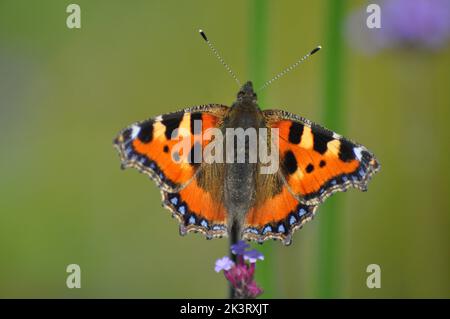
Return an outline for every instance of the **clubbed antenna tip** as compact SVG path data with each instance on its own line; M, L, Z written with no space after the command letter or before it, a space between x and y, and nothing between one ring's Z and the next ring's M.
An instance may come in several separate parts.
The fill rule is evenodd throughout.
M206 36L206 35L202 29L199 29L199 32L203 39L207 42L208 40Z
M267 87L272 83L280 78L286 74L291 71L303 62L312 55L319 51L322 47L319 45L311 51L296 62L281 72L265 83L264 84L260 89L261 90L265 89Z
M229 73L236 82L240 88L241 84L240 82L237 78L235 74L231 69L229 65L227 64L219 53L211 42L207 37L205 33L202 29L199 29L199 32L202 37L205 41L208 46L216 57Z
M312 55L319 51L319 50L323 48L319 45L320 46L318 46L310 52L310 55Z

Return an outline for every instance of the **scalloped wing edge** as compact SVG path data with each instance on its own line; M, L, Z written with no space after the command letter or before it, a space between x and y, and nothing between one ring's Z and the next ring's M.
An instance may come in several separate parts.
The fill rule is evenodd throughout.
M179 225L179 232L182 237L189 233L200 233L206 236L206 239L220 238L228 236L228 229L226 224L215 224L209 225L209 221L198 217L195 213L190 211L188 207L181 199L177 193L167 192L161 189L162 206L167 209L172 213L172 217L178 221Z
M317 205L308 206L301 203L299 203L296 209L296 213L292 212L283 220L279 221L276 225L270 224L258 228L254 227L246 227L243 231L243 238L247 240L252 240L261 244L265 241L270 239L279 240L285 245L287 246L291 244L295 231L302 228L306 223L314 218L318 208ZM304 216L302 215L302 209L305 211ZM292 216L296 216L294 220ZM307 210L304 208L307 207Z

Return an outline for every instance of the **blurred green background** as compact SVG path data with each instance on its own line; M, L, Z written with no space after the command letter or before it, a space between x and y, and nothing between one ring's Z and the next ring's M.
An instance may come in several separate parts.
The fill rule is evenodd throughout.
M253 41L259 32L252 19L258 1L80 1L82 29L67 29L67 1L1 1L0 5L0 188L0 297L40 297L211 298L228 297L225 278L213 270L214 260L228 253L227 239L207 241L200 235L179 236L176 221L161 207L159 191L151 180L133 170L122 171L112 140L121 129L133 122L193 105L212 103L232 104L237 90L236 84L211 54L196 31L202 26L243 82L255 73ZM370 148L382 164L382 171L374 177L366 194L355 190L332 196L339 199L339 209L327 210L295 234L293 244L285 248L280 242L270 243L270 271L275 283L271 296L281 298L352 297L450 297L450 222L449 173L450 52L448 46L435 51L394 49L367 55L359 53L343 37L338 39L342 50L341 97L340 124L327 125ZM332 61L333 49L327 46L328 1L269 1L262 27L265 31L264 72L268 79L320 43L325 48L297 70L271 85L264 93L263 108L283 108L320 123L324 117L324 88L327 76L326 61ZM319 240L326 221L337 221L339 245L327 247L336 257L338 266L332 276L339 279L338 287L330 296L319 287L321 275ZM66 266L72 263L80 264L82 272L82 289L66 288ZM366 285L366 266L373 263L381 265L382 289L368 289ZM365 1L348 1L343 14L364 5Z

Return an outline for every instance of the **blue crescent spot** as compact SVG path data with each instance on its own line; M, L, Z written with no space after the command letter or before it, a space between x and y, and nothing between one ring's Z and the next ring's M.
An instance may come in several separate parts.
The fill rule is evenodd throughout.
M208 223L204 220L201 221L201 226L205 227L206 229L208 227Z
M215 225L211 228L214 230L221 230L222 228L223 227L219 225Z
M185 206L183 205L179 207L178 210L183 216L186 212L185 209Z
M278 232L283 233L285 232L285 228L283 224L280 224L278 227Z
M337 184L336 180L332 180L331 183L332 185L336 185Z
M178 198L176 197L172 197L174 198L170 199L170 201L173 205L177 205L178 203Z
M292 225L296 222L296 218L293 216L291 216L289 220L290 225Z
M195 217L193 216L192 215L189 219L189 223L191 224L195 224Z
M271 226L268 226L264 227L264 228L262 232L264 234L265 234L272 231L272 230Z
M126 140L128 141L124 141L124 145L126 148L131 146L130 145L132 141L133 140Z
M303 208L300 208L299 211L299 216L301 217L306 214L307 211Z
M364 170L362 169L360 169L359 172L358 172L361 177L365 176L364 175Z
M355 181L359 180L358 179L356 176L352 176L352 180Z
M344 182L348 181L348 180L347 176L343 176L342 178Z

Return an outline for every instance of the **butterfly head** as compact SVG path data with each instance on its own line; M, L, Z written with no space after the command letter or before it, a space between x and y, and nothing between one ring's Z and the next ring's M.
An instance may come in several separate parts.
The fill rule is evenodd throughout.
M242 87L238 93L237 97L238 101L245 103L251 104L252 103L256 103L257 99L257 96L253 89L253 85L251 81L247 81Z

